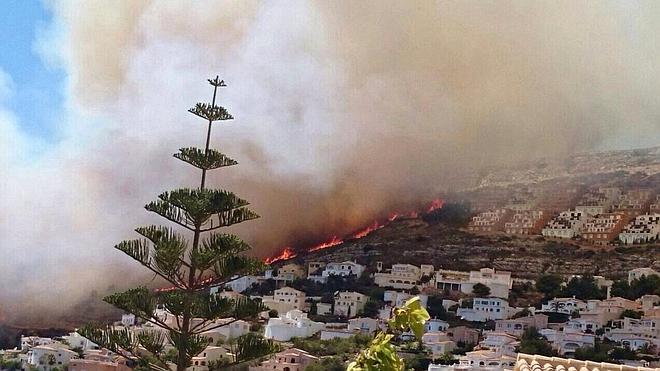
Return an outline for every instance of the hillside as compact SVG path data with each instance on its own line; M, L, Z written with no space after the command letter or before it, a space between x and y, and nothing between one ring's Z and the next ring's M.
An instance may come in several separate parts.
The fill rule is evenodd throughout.
M660 270L660 245L629 248L581 247L571 242L559 242L546 240L541 236L519 237L499 235L475 235L456 228L440 224L430 224L417 217L397 220L377 231L361 239L348 241L341 245L307 254L296 258L291 261L305 264L311 261L334 261L355 260L370 267L374 267L379 260L387 267L394 263L432 264L437 268L460 270L466 270L490 267L501 270L511 271L515 277L532 279L542 272L555 272L563 275L580 274L599 274L608 277L623 277L628 270L639 267L653 267Z

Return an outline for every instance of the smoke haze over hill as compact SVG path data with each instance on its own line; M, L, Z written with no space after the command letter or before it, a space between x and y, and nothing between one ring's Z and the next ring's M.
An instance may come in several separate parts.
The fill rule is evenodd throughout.
M36 44L43 56L68 72L67 101L57 142L46 146L23 134L11 112L1 104L12 91L11 79L0 73L0 134L2 179L0 183L0 245L5 258L0 263L0 310L13 314L63 309L91 290L124 284L142 271L110 246L131 234L137 224L160 222L141 207L165 189L195 185L195 173L170 156L180 147L203 144L204 124L185 111L196 102L209 100L211 91L204 79L220 74L230 86L220 92L219 100L237 119L216 126L211 144L241 164L211 174L211 186L227 188L250 200L262 218L233 229L255 246L255 254L266 256L283 246L350 231L391 210L405 209L436 197L440 191L466 185L464 174L541 157L564 157L589 150L657 145L660 139L660 74L659 62L660 4L653 2L388 2L158 2L52 1L56 19Z

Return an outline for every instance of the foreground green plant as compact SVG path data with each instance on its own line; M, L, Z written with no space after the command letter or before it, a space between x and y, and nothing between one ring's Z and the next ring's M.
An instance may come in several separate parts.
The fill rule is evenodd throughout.
M367 348L360 353L355 360L348 365L347 371L401 371L405 370L405 364L403 359L398 356L395 348L392 343L392 339L404 332L411 331L420 342L424 331L424 326L426 322L430 317L427 311L421 304L419 297L413 297L406 302L402 307L394 309L386 331L379 331Z

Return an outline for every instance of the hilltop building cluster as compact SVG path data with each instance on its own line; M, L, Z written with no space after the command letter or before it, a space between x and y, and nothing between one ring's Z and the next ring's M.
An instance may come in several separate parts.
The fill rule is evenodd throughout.
M478 233L503 233L513 235L540 235L550 238L575 239L591 245L628 244L642 244L656 242L660 236L660 195L655 189L643 188L633 188L624 190L618 187L597 187L586 190L580 187L570 188L561 196L546 189L535 189L527 187L523 187L512 194L483 194L475 209L487 208L478 212L469 223L467 230Z

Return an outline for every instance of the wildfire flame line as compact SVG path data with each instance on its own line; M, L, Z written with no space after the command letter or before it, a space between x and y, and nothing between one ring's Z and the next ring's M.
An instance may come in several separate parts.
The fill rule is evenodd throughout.
M412 211L405 213L400 213L394 212L389 214L388 218L384 222L375 221L371 224L350 234L346 238L341 238L336 235L319 244L303 250L307 252L313 252L342 244L344 241L354 239L359 239L364 237L379 229L384 227L398 218L402 216L406 216L415 218L420 214L416 211ZM278 255L264 259L266 264L270 264L279 261L283 261L295 258L299 254L291 247L284 247ZM442 208L443 204L443 200L439 199L435 199L424 209L424 213L429 213L437 209Z

